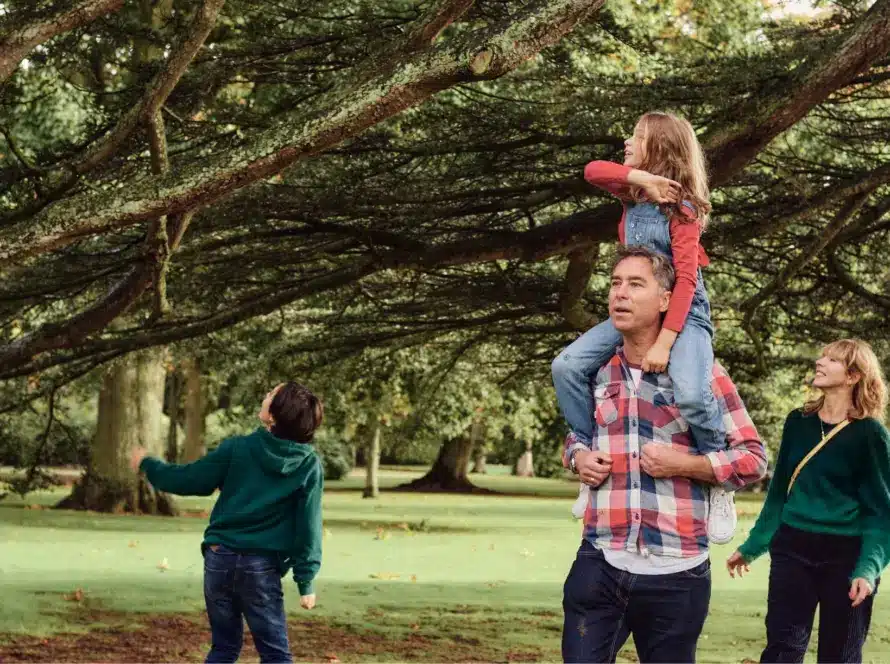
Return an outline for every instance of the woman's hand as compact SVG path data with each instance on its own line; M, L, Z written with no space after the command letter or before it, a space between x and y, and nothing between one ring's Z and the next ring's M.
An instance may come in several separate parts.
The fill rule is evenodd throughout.
M747 562L739 551L735 551L726 561L726 566L730 576L735 579L736 573L741 577L750 570Z
M305 595L301 596L300 603L301 607L307 610L310 610L314 608L316 604L316 596L313 592L313 594Z
M852 600L852 607L856 607L863 603L867 598L873 594L874 590L870 583L863 578L855 578L852 582L848 597Z
M682 186L678 182L656 175L635 169L628 175L628 182L643 189L648 199L653 202L659 204L674 204L679 202L681 190Z

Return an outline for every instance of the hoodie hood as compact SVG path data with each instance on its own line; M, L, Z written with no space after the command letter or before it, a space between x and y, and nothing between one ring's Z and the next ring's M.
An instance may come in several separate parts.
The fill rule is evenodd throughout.
M312 468L314 460L318 458L312 445L278 438L260 426L250 438L252 443L250 449L251 454L266 474L270 475L287 476L305 475Z

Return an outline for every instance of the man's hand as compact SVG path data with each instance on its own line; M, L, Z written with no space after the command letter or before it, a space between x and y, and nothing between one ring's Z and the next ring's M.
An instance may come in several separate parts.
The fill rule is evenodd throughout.
M873 592L873 589L870 583L863 578L855 578L852 582L848 597L852 600L852 607L856 607L863 603Z
M642 371L647 372L660 373L665 371L668 365L670 357L670 348L657 343L648 350L642 363Z
M599 451L594 451L580 450L575 453L575 464L579 474L581 481L593 487L597 487L605 481L611 472L612 460L610 456L607 452Z
M647 474L654 478L667 478L682 475L680 471L683 463L689 455L672 449L669 445L663 444L648 443L642 446L640 461L640 467Z
M316 596L313 592L313 594L301 596L300 604L303 609L310 610L314 608L316 603Z
M726 561L726 566L730 576L735 579L736 573L741 577L750 570L747 562L739 551L735 551Z
M142 461L147 455L145 448L136 446L131 450L130 459L130 466L134 472L138 472L140 465Z

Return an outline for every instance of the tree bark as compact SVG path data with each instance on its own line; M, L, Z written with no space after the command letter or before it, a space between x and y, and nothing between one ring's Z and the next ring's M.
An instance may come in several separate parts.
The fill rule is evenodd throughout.
M213 203L236 190L273 175L296 162L329 149L445 89L460 83L497 79L554 43L600 9L604 0L536 0L527 4L507 21L467 35L456 40L407 57L369 78L350 81L330 91L310 108L257 135L235 154L229 151L210 156L166 176L130 182L114 191L74 196L45 208L27 220L28 233L15 226L0 234L0 262L15 262L63 247L82 238Z
M486 461L487 451L485 442L482 438L483 426L483 421L480 416L473 420L470 430L470 442L473 459L473 467L471 472L477 474L486 474Z
M519 458L516 463L514 475L521 477L533 477L534 475L533 454L531 444L527 442L526 450Z
M164 436L162 419L164 382L163 352L154 350L132 355L114 364L104 376L99 396L97 426L91 449L90 462L84 477L76 484L70 495L59 503L56 507L104 512L127 512L172 515L177 511L170 497L154 490L141 475L134 473L129 466L130 451L137 446L143 446L152 456L162 456L164 449Z
M22 26L6 34L0 42L0 82L4 81L13 73L20 63L33 48L56 36L92 22L99 17L105 14L118 11L123 5L123 0L85 0L67 11Z
M363 498L375 498L379 497L379 468L381 452L381 444L382 426L378 418L373 427L373 432L368 441L368 448L366 462L366 484L363 494Z
M438 456L431 469L421 478L399 486L397 490L408 490L434 492L493 493L492 491L478 487L467 479L467 470L472 449L472 438L468 435L446 440L440 449Z
M206 411L200 363L197 359L192 358L184 362L183 370L185 377L185 402L184 407L185 429L185 440L183 450L183 461L187 463L199 459L206 453L205 440L205 415Z
M178 431L180 415L181 387L182 379L180 372L173 368L167 380L166 405L166 411L168 415L168 430L165 459L170 463L177 463L179 459L179 454Z

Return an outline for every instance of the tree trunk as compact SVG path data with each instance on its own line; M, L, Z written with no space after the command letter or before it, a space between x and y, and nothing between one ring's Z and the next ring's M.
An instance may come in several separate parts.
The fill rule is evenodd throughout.
M475 474L486 474L486 461L487 451L485 442L482 438L483 421L480 417L473 421L470 432L471 443L474 462L473 467L471 472Z
M526 442L526 450L519 458L516 463L514 470L514 475L522 477L534 477L533 455L531 442Z
M175 369L173 369L167 379L166 384L166 410L169 420L165 457L167 462L172 463L177 463L179 458L179 450L178 433L180 414L180 406L182 383L180 372Z
M379 467L381 451L381 442L382 426L378 419L374 426L372 435L369 440L368 449L366 457L366 484L363 494L363 498L375 498L379 497Z
M205 442L205 413L206 413L200 364L197 359L191 359L184 362L185 385L185 404L184 408L185 422L185 440L183 452L183 462L192 462L202 457L206 453Z
M467 470L472 449L472 437L468 435L457 438L446 440L440 449L438 456L429 472L421 478L399 486L396 490L411 490L435 492L465 492L492 493L492 491L478 487L467 479Z
M133 447L142 446L153 456L161 456L164 450L164 436L162 416L165 371L162 351L155 349L125 357L105 374L99 396L97 428L91 447L90 462L84 477L76 484L70 495L59 503L56 507L104 512L128 512L175 515L175 506L168 496L154 491L142 476L136 474L129 467L130 453Z

